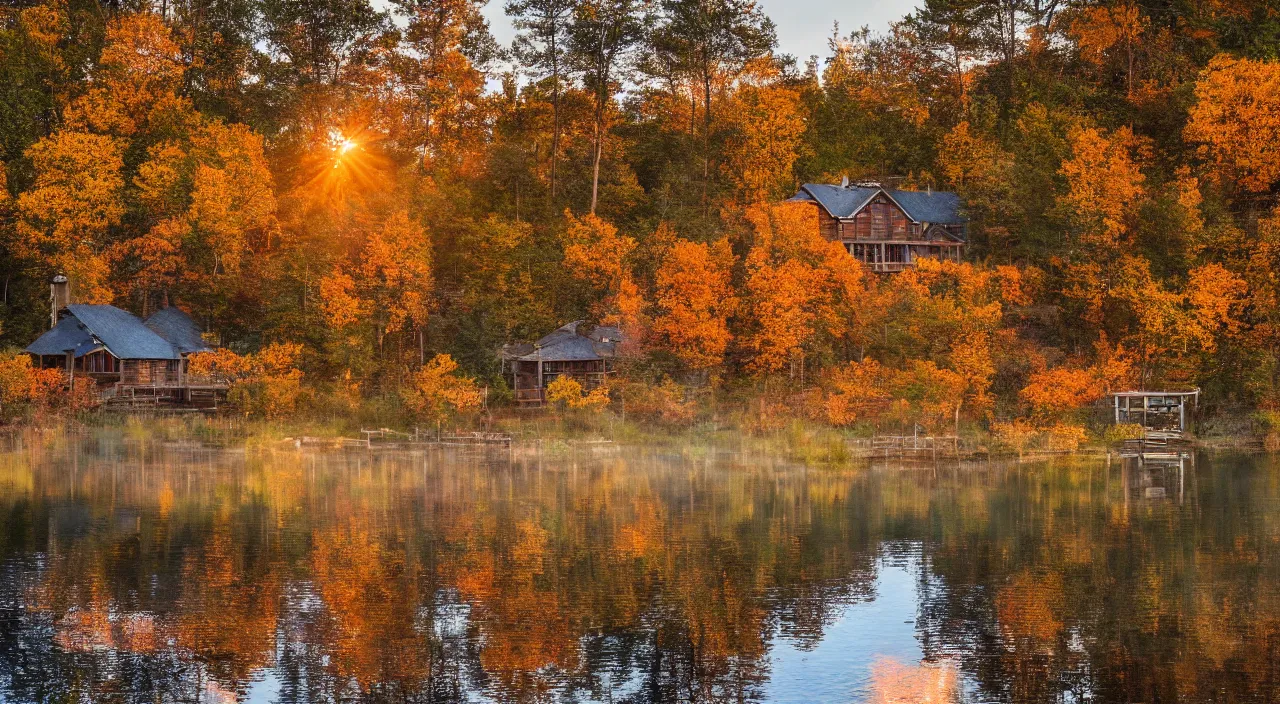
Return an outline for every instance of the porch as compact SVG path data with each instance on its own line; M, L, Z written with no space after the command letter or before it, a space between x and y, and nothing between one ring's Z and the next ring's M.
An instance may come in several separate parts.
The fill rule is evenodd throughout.
M584 391L590 391L605 383L613 371L606 368L604 360L574 360L570 361L511 361L511 373L513 395L518 405L529 407L541 406L546 403L545 388L561 376L567 376L576 380L583 387Z
M844 244L847 251L872 271L878 273L894 273L903 271L911 267L920 259L937 259L957 262L961 261L962 244L958 243L931 241L846 241Z

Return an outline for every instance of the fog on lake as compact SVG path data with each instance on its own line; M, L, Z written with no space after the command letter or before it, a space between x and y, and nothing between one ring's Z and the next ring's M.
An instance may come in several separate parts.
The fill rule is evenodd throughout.
M185 702L500 702L1265 701L1280 697L1280 478L1270 458L1206 455L1155 465L1102 457L1020 463L879 465L849 470L805 467L729 452L613 447L399 452L221 449L158 441L135 429L19 434L3 441L0 465L0 701Z

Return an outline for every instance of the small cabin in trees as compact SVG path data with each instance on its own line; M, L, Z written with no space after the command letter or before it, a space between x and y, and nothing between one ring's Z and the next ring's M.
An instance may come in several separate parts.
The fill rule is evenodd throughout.
M940 191L907 191L886 188L877 183L859 183L850 185L846 182L840 185L806 184L788 202L812 203L817 209L821 234L829 240L841 242L848 252L875 272L897 272L911 266L918 258L931 258L958 261L962 258L967 235L959 197L955 193Z
M184 404L203 401L215 402L226 385L187 377L188 355L212 349L203 340L199 326L183 311L175 307L165 307L145 320L112 305L69 304L66 277L58 276L51 281L52 327L25 349L37 367L63 369L69 389L85 384L102 400L120 401L124 405Z
M603 383L614 370L613 365L623 338L621 331L615 327L590 325L580 320L566 324L535 342L505 346L501 353L504 376L511 387L519 405L534 406L545 403L545 387L560 376L570 376L579 382L585 390L593 389Z

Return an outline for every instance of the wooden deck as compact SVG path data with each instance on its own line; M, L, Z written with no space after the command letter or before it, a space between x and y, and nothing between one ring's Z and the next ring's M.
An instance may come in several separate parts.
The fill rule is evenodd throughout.
M119 384L105 390L101 395L104 408L115 410L142 410L162 408L183 408L216 410L220 400L225 399L228 387L224 385L202 384L127 385Z

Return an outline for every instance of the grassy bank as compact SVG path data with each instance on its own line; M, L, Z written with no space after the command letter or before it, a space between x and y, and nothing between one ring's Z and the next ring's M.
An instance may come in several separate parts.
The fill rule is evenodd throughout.
M516 446L544 448L549 451L596 443L665 448L681 452L703 450L773 458L810 466L853 466L885 454L872 448L872 428L837 428L805 419L784 419L767 427L751 427L738 417L679 426L623 417L612 413L565 413L508 410L485 417L482 422L456 426L440 424L441 435L478 430L508 434ZM390 419L355 415L322 418L298 416L283 420L263 420L224 415L125 415L114 413L84 413L69 417L52 416L17 427L41 427L74 432L90 428L113 429L143 442L194 443L223 447L266 448L287 446L304 437L327 439L362 438L360 430L383 428L412 433L414 427ZM1115 444L1115 439L1100 435L1071 450L1008 446L978 425L962 425L958 446L960 459L1098 453ZM1243 435L1232 444L1224 437L1215 435L1215 446L1248 447L1248 440ZM923 460L933 459L933 454L926 451L912 454ZM956 457L950 449L941 449L938 458ZM420 428L423 434L433 436L437 428Z

